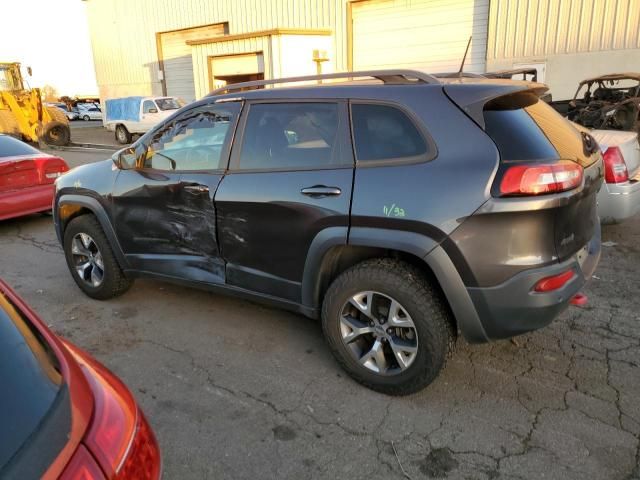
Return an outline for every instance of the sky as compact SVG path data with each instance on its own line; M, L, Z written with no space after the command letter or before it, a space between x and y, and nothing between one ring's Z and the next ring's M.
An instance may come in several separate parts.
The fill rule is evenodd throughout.
M0 62L21 62L23 67L32 66L33 77L26 76L26 68L23 68L23 74L31 87L53 86L59 95L93 95L98 93L95 77L94 67L84 0L21 0L10 2L2 2L2 26L0 30Z

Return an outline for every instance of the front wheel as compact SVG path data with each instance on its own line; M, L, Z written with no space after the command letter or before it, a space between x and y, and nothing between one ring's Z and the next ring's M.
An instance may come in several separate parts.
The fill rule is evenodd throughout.
M91 118L87 115L84 115L83 118L84 121L89 121L90 119Z
M126 292L132 283L124 274L119 266L108 241L97 219L92 215L82 215L71 220L64 233L64 253L71 275L76 283L89 297L102 300L118 296Z
M405 262L385 258L366 261L353 267L342 274L330 285L324 300L322 310L322 321L323 331L334 356L343 368L357 381L374 390L391 395L407 395L418 391L430 384L442 369L453 346L454 337L450 315L440 296L420 270Z
M132 137L130 133L124 125L117 125L115 132L115 136L116 140L119 144L127 144L131 143Z
M69 144L70 140L70 129L68 125L57 121L52 121L45 125L42 136L42 140L47 144L57 146L65 146Z

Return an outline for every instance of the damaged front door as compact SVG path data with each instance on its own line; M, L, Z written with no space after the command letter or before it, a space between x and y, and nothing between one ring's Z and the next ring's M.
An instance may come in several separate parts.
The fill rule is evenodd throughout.
M206 105L189 109L147 135L137 149L140 155L135 169L121 171L117 178L113 198L115 226L121 245L132 268L164 276L211 283L224 282L224 265L221 259L217 239L215 206L213 199L228 160L229 146L240 107L236 102L222 105Z

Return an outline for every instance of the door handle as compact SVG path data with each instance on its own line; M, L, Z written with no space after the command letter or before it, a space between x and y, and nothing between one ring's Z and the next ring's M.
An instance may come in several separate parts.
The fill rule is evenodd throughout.
M201 193L209 192L209 188L207 186L203 185L188 185L183 187L185 191Z
M330 187L322 185L315 185L317 186L308 187L301 189L301 194L312 197L316 197L318 198L328 196L337 196L341 194L341 189L337 187Z

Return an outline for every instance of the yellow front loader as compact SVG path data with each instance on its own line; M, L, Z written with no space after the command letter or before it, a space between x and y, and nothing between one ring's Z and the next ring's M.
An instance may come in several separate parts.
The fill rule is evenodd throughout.
M70 131L68 118L61 109L43 105L39 88L25 89L19 63L6 63L0 62L0 133L4 133L26 141L37 143L43 142L51 145L62 146L67 145L70 140Z

